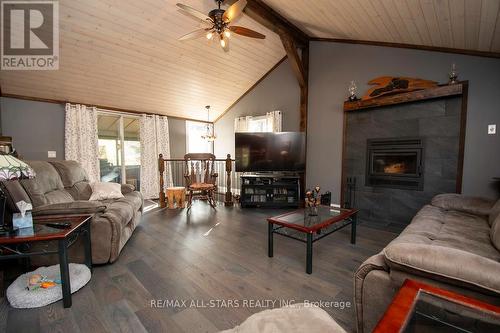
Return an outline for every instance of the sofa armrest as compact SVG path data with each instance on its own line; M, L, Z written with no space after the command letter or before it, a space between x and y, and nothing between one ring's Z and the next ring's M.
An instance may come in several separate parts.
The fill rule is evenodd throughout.
M448 193L450 194L444 194L436 195L432 200L431 204L436 207L442 208L448 210L452 210L459 211L475 215L484 216L488 216L495 202L491 200L483 198L477 197L473 197L456 194Z
M33 216L60 215L95 214L104 212L107 206L97 201L73 201L71 202L63 203L59 203L35 207L32 212Z
M486 290L500 295L500 263L494 260L464 251L458 249L441 246L411 243L395 243L389 245L383 250L386 261L391 270L397 270L404 271L436 280L440 280L452 284L463 287L471 287L477 290Z
M389 268L385 261L385 258L382 252L367 258L356 271L354 275L354 281L355 297L354 297L356 313L357 313L358 327L358 331L362 332L363 328L363 285L365 277L371 272L375 270L380 270L388 272Z
M124 195L131 192L135 191L135 186L134 186L130 184L121 184L121 191Z

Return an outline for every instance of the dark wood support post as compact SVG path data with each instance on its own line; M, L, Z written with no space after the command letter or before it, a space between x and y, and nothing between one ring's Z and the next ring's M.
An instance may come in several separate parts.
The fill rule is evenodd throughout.
M227 157L225 162L226 176L226 188L224 205L227 206L233 206L234 204L233 199L233 195L231 189L231 182L232 164L231 155L227 153Z
M293 71L300 87L300 121L299 128L301 132L307 132L308 85L309 54L309 46L307 41L300 49L302 54L299 54L297 43L292 36L286 30L279 29L279 34ZM305 192L306 172L304 168L304 173L301 174L300 183L300 198L301 200ZM300 200L301 204L304 202ZM307 134L306 139L307 141Z
M300 132L307 132L308 84L309 56L309 45L310 37L304 32L268 5L262 0L247 0L247 5L244 10L245 14L279 35L296 78L300 87ZM301 175L300 184L301 200L305 191L305 178L306 170ZM298 49L302 50L299 53ZM231 0L228 0L231 4Z
M159 154L158 164L159 174L160 179L159 180L160 187L159 198L160 207L162 208L166 207L166 202L164 184L165 160L164 162L163 155Z

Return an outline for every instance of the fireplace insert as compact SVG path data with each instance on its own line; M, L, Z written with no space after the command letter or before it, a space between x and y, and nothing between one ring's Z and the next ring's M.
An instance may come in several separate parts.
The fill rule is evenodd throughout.
M366 186L419 190L423 190L423 160L424 146L421 138L388 138L384 139L367 139Z

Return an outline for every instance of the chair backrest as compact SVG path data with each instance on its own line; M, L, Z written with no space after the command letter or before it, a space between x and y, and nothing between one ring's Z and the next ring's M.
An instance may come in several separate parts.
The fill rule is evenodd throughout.
M217 175L215 172L215 155L210 153L192 153L184 155L185 168L185 172L184 176L186 181L186 186L189 186L194 183L204 183L215 184Z

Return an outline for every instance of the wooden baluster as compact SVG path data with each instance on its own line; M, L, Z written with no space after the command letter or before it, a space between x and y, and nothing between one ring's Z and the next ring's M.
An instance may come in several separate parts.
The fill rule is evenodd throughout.
M159 175L160 179L159 180L160 188L159 197L160 207L164 208L165 206L166 208L166 202L164 188L164 180L165 162L162 154L159 154L158 165L159 171Z
M234 205L232 192L231 187L231 183L232 163L230 154L227 154L227 157L225 162L226 170L226 189L224 205L227 206L232 206Z

